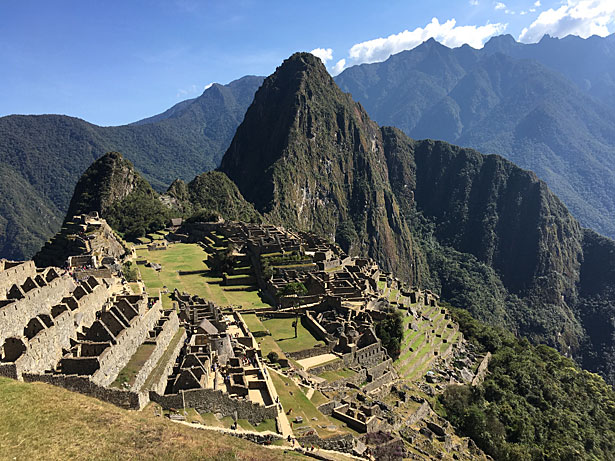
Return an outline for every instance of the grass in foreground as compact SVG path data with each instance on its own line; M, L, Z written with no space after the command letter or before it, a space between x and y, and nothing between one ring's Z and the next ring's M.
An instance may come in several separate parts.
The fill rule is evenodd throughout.
M237 438L181 425L153 415L150 406L141 412L123 410L95 399L42 383L24 383L0 377L0 419L6 422L0 432L0 459L40 459L58 460L75 459L121 460L133 459L198 460L271 460L296 459L294 453L285 453L281 450L270 450Z

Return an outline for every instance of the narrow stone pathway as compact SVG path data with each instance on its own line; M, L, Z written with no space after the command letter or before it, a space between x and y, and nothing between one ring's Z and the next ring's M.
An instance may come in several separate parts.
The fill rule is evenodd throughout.
M236 435L241 433L246 434L252 434L261 436L268 435L279 436L279 434L269 431L262 431L262 432L246 430L240 427L234 430L215 426L208 426L197 423L192 423L185 421L175 421L171 420L172 422L203 430L209 430L232 435ZM317 448L315 453L329 459L338 459L341 457L352 460L364 461L366 459L349 454L331 450L326 450L321 448ZM295 451L309 456L311 454L306 450L302 449L295 444L288 444L285 440L283 445L260 445L266 448L278 450Z

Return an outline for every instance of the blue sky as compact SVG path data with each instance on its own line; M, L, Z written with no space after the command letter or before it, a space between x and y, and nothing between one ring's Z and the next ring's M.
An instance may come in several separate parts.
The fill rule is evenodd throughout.
M431 36L451 47L466 43L479 47L492 36L507 33L526 42L535 42L545 33L555 36L606 34L614 32L615 0L502 0L361 1L206 1L188 0L62 1L0 0L0 115L54 113L72 115L104 126L128 123L163 111L181 100L198 96L210 82L226 83L247 74L268 75L287 57L295 51L313 51L323 59L332 75L353 64L383 60L390 54L414 47Z

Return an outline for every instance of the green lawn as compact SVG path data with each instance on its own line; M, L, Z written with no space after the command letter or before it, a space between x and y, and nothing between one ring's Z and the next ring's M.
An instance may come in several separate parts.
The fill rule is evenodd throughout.
M266 419L257 425L255 426L251 424L248 420L244 419L238 419L238 425L246 430L257 431L261 432L266 431L277 432L277 428L275 419Z
M316 390L312 396L312 398L310 399L313 404L317 407L329 401L320 391Z
M127 383L130 385L134 384L137 375L154 350L156 346L155 344L141 344L137 350L123 369L119 373L115 380L110 386L121 388L123 383Z
M150 295L157 295L159 290L165 285L171 293L174 288L203 297L221 306L240 305L245 308L259 308L269 306L261 300L256 286L238 286L226 287L221 285L222 278L210 277L207 272L209 269L206 263L208 255L199 245L191 244L176 243L169 246L167 250L151 251L144 249L137 249L137 259L157 263L162 266L162 270L158 272L143 265L138 265L142 280L145 284ZM178 271L205 271L203 272L180 275ZM164 308L170 307L168 300L163 299Z
M295 331L292 325L296 318L279 318L262 320L262 324L268 329L280 348L285 352L289 353L312 348L318 345L324 346L324 342L318 340L299 322L297 332L297 338L295 338Z
M332 371L326 371L318 375L320 377L327 380L327 381L331 382L352 377L356 375L356 372L350 369L346 368L341 369Z
M295 429L306 426L311 426L322 437L329 437L344 432L354 432L346 427L342 422L322 414L318 410L315 405L292 380L277 373L271 372L271 376L282 404L285 412L292 410L287 416L289 420L293 422L293 429L297 435L301 433ZM295 418L300 415L303 419L303 423L295 423ZM329 426L336 426L336 428L321 428L320 425Z

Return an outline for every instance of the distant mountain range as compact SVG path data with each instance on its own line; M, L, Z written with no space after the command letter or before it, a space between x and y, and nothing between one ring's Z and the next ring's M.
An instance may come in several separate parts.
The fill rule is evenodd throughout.
M129 125L114 127L100 127L76 118L60 115L20 116L16 115L0 118L0 250L0 257L19 259L29 258L57 231L68 208L70 198L79 177L93 161L110 151L121 151L156 189L164 191L175 178L192 179L197 173L213 169L217 166L246 110L262 81L261 77L247 76L226 85L215 84L197 98L182 102L162 114Z
M360 102L378 123L396 126L412 137L439 139L501 155L522 167L533 171L558 194L582 224L615 238L615 82L615 34L605 38L594 37L584 40L574 36L561 39L546 37L536 44L528 45L517 43L510 35L492 38L480 51L466 45L455 49L448 48L431 39L415 49L394 55L384 62L357 66L347 69L336 78L338 85Z
M548 37L533 45L519 44L510 36L494 37L479 51L466 46L450 49L430 40L416 48L393 56L385 62L351 67L335 78L338 85L353 96L379 124L396 126L415 139L428 138L439 139L501 155L534 172L548 183L582 224L610 237L615 237L615 101L615 35L605 37L555 39ZM58 229L78 177L92 161L108 151L121 151L157 190L162 191L176 178L188 180L201 173L217 167L263 77L245 77L227 85L214 85L197 98L181 102L163 113L128 125L117 127L99 127L68 116L11 116L0 118L0 177L4 194L0 200L0 257L28 258Z

